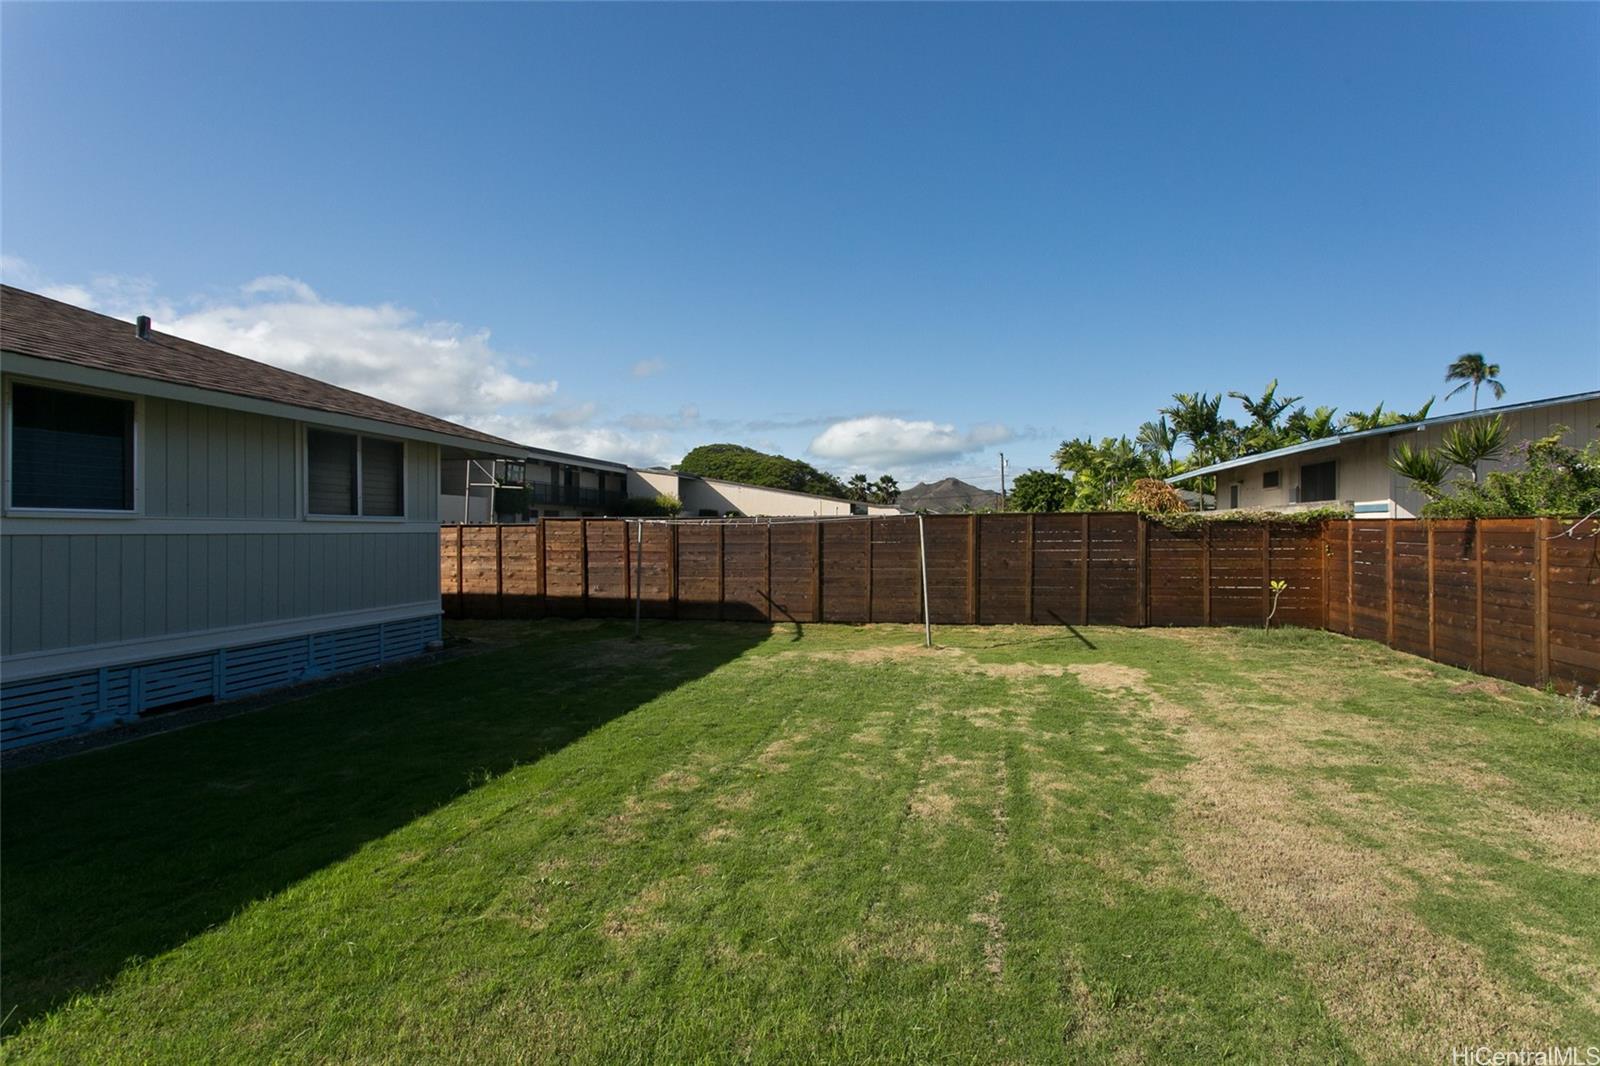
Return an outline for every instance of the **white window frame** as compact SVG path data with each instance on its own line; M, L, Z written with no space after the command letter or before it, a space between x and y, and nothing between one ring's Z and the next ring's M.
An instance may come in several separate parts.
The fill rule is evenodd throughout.
M109 518L135 519L143 516L143 430L145 417L144 396L76 385L44 379L6 375L4 382L4 474L3 511L6 516L101 519ZM13 465L16 455L13 438L14 419L13 406L13 384L19 384L61 392L104 397L133 403L132 455L133 497L131 509L57 508L32 506L20 507L12 505Z
M363 432L336 426L302 423L300 436L301 466L301 506L306 521L397 523L408 521L413 502L407 481L411 465L410 442L404 438ZM401 444L402 450L400 484L402 499L402 511L399 515L323 514L313 512L310 507L309 434L313 431L350 436L356 439L356 470L355 503L358 513L363 505L363 456L361 444L365 438Z

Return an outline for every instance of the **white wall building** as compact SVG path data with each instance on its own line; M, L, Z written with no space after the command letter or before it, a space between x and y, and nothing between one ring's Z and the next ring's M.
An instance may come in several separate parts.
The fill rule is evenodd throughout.
M1340 505L1366 517L1416 518L1426 500L1409 481L1389 468L1388 461L1402 441L1414 449L1437 448L1450 425L1500 415L1511 445L1550 435L1558 427L1565 427L1564 442L1579 448L1600 435L1600 390L1431 418L1423 421L1354 432L1243 457L1184 472L1167 480L1180 485L1205 475L1217 475L1217 509L1302 510ZM1503 459L1482 464L1480 474L1510 467L1516 459L1509 455Z

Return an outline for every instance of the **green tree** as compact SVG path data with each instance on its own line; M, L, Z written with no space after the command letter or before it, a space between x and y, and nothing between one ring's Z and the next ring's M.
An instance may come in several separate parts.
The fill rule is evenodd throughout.
M1008 497L1008 507L1015 511L1039 513L1065 511L1073 498L1073 481L1059 472L1032 469L1016 476Z
M1170 471L1175 467L1174 453L1179 441L1179 436L1169 423L1165 415L1161 415L1156 420L1144 422L1139 428L1135 441L1140 450L1153 460L1161 460L1163 471Z
M1600 512L1600 439L1589 442L1582 450L1562 444L1565 427L1556 426L1549 436L1519 443L1508 451L1515 465L1512 469L1491 471L1479 482L1460 480L1454 493L1442 495L1423 506L1423 514L1428 517L1487 517L1549 515L1568 518Z
M1426 448L1414 449L1408 442L1401 442L1388 461L1388 467L1407 479L1421 492L1430 499L1437 498L1442 492L1444 482L1450 470L1450 464L1430 449Z
M1508 432L1499 415L1489 419L1451 425L1441 441L1439 453L1447 462L1469 469L1473 483L1479 482L1479 463L1501 458L1508 442Z
M1283 443L1277 422L1279 417L1303 397L1277 397L1278 380L1274 378L1266 387L1259 399L1243 392L1229 391L1227 395L1239 401L1251 419L1251 424L1244 429L1245 442L1249 451L1264 451L1279 447Z
M1499 364L1488 363L1483 355L1478 353L1470 353L1459 356L1447 367L1445 382L1461 382L1446 394L1446 400L1469 387L1472 391L1474 412L1478 409L1478 395L1481 386L1488 386L1497 400L1504 396L1506 390L1498 378L1501 369Z
M1104 438L1097 444L1086 438L1065 441L1052 456L1060 470L1071 472L1072 498L1068 510L1094 510L1112 508L1122 490L1137 480L1151 475L1151 460L1125 436Z
M733 444L722 443L699 446L687 453L675 469L682 473L819 495L840 497L845 495L844 487L838 478L802 461Z
M848 499L864 502L869 500L873 486L865 473L856 473L845 484L845 494Z
M900 492L896 479L888 474L883 474L872 485L870 492L870 502L886 505L894 505L898 499Z
M1289 443L1305 441L1319 440L1336 434L1334 419L1338 409L1330 406L1319 406L1309 412L1301 405L1292 410L1284 421L1284 428Z

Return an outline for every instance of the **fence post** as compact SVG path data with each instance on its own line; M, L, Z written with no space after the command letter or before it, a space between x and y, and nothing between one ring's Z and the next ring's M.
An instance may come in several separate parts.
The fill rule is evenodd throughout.
M1394 590L1395 553L1394 544L1394 523L1396 519L1387 519L1385 541L1386 567L1386 644L1392 648L1395 642L1395 613Z
M774 616L774 605L772 587L772 526L770 519L766 524L765 547L765 582L766 620L770 623Z
M496 524L496 543L495 547L496 565L496 615L504 618L503 571L503 525Z
M669 612L672 619L677 619L679 614L678 572L679 568L679 526L674 522L669 524L670 538L668 558L668 582Z
M979 516L975 513L969 516L968 529L968 557L966 592L967 624L978 624L978 566L979 544Z
M1541 687L1549 683L1550 665L1549 630L1549 543L1551 520L1547 518L1534 519L1533 529L1535 544L1535 668L1536 684Z
M1210 565L1211 561L1211 523L1202 518L1202 535L1201 578L1202 624L1207 627L1212 626Z
M866 620L870 625L873 615L872 607L873 595L873 560L872 519L869 517L864 520L863 525L865 532L865 575L864 579L865 589L865 612Z
M1148 520L1142 513L1136 516L1136 574L1137 624L1142 627L1148 625L1148 600L1149 590L1148 571L1149 567L1148 550Z
M540 614L548 614L547 587L547 523L542 519L535 527L537 548L536 573L536 590Z
M1024 604L1025 624L1034 625L1033 597L1034 569L1035 517L1032 512L1026 516L1026 529L1024 563Z
M725 618L725 524L720 523L716 525L717 533L716 544L717 566L717 617L719 621Z
M1483 581L1483 533L1482 520L1474 519L1473 525L1475 587L1475 615L1476 627L1475 634L1474 671L1483 674L1484 660L1483 636L1484 632L1483 615L1484 598Z
M812 576L812 607L813 621L820 623L823 617L822 610L823 570L822 524L821 519L813 520L813 554L814 564Z
M1432 521L1424 520L1426 529L1428 622L1428 654L1430 659L1436 659L1435 604L1435 568L1434 525Z
M456 572L457 583L456 596L458 617L465 618L463 542L464 536L464 526L458 525L456 529Z
M627 519L622 519L622 562L624 581L624 604L633 599L633 562L629 539L629 523Z
M1346 617L1346 634L1353 636L1355 631L1354 616L1354 551L1355 545L1354 536L1356 529L1353 518L1346 521L1347 536L1346 541L1347 554Z
M1271 575L1270 559L1271 543L1271 530L1270 523L1264 521L1261 526L1261 565L1262 569L1261 596L1261 608L1264 626L1271 611L1270 603L1271 597L1270 591Z
M1324 631L1328 631L1328 601L1329 597L1328 586L1328 560L1331 555L1331 546L1329 542L1329 531L1331 524L1329 520L1325 519L1320 523L1319 547L1321 578L1319 601L1320 616L1319 628Z
M1088 618L1089 592L1088 588L1090 545L1090 530L1089 515L1086 511L1080 513L1080 548L1079 571L1079 624L1087 626Z
M580 596L581 612L583 616L588 617L589 582L588 563L587 519L580 518L580 567L581 589Z

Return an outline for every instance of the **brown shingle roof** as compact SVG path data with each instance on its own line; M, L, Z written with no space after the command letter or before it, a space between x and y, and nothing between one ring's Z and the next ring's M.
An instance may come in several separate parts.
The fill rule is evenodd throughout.
M521 445L413 410L221 350L152 330L148 341L137 338L135 325L4 284L0 289L0 348L29 356L335 414L358 417L472 441L521 454L525 449Z

